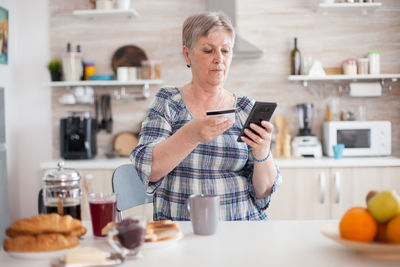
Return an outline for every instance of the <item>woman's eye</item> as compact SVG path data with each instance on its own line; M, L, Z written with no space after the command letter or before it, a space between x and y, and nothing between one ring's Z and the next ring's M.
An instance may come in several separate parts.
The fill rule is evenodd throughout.
M208 54L212 52L212 50L204 50L204 52Z
M230 53L230 50L222 50L223 53L226 54Z

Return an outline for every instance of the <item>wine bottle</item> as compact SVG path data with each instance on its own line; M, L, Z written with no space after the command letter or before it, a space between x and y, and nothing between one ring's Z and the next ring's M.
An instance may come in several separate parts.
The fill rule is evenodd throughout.
M77 48L77 56L79 56L81 64L81 71L79 79L82 80L84 80L84 62L81 50L81 47L78 43Z
M297 38L294 38L294 47L292 51L291 52L291 75L300 75L301 73L301 55L300 51L297 47Z

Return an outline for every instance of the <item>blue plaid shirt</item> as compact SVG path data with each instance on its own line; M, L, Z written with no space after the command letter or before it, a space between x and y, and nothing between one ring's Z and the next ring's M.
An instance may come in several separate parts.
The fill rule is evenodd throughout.
M154 211L153 220L169 219L177 221L190 220L190 215L187 209L186 202L190 194L214 194L220 196L220 215L222 220L265 220L269 219L264 211L268 207L271 195L264 198L256 198L252 183L253 169L253 161L249 153L250 148L245 143L236 141L243 125L255 101L245 96L236 96L236 119L234 125L214 140L207 143L200 143L185 159L163 178L154 183L149 181L152 163L152 152L155 145L168 138L193 118L185 103L180 90L174 87L161 88L156 95L146 118L143 122L138 145L132 152L130 158L136 168L138 174L145 185L149 194L154 194ZM279 169L276 165L278 175L272 189L273 194L282 181Z

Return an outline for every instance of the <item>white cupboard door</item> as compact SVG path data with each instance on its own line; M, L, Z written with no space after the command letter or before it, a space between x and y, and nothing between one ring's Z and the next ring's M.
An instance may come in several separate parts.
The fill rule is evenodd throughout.
M380 185L380 190L395 190L400 196L400 167L383 167L381 168L380 169L380 175L382 178Z
M379 190L381 182L383 178L381 168L372 167L364 168L332 168L330 174L330 183L332 210L332 219L340 219L349 208L356 206L366 207L366 196L370 190Z
M283 182L280 188L273 194L270 205L266 212L271 219L330 219L329 173L329 169L323 168L317 168L313 169L309 168L291 168L289 169L281 169L281 171Z

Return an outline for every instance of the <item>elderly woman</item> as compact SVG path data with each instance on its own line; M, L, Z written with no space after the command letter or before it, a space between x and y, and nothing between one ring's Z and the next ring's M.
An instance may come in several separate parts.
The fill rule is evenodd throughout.
M192 80L181 88L173 87L161 88L156 95L148 114L142 125L138 146L131 152L131 159L149 193L154 193L154 208L153 219L190 220L190 214L186 207L187 198L193 194L211 194L220 196L220 215L222 220L268 220L265 211L269 204L271 195L281 183L281 177L278 169L275 165L270 151L271 137L274 125L264 120L261 126L251 125L252 131L246 128L245 133L249 138L242 137L243 143L236 140L255 101L247 97L235 94L225 89L224 84L231 64L235 33L232 25L227 16L221 13L202 13L187 18L183 26L183 55L192 73ZM235 122L219 117L206 117L206 110L236 109Z

